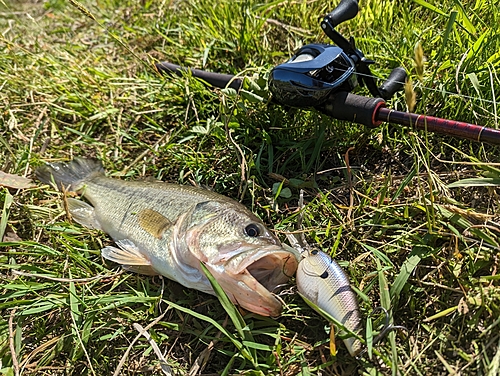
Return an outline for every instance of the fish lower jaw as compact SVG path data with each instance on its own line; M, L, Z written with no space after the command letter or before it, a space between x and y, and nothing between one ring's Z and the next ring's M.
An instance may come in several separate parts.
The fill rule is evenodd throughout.
M288 282L289 278L294 275L298 265L298 261L294 254L275 244L263 246L241 243L236 247L226 250L205 263L212 274L231 300L245 309L263 316L280 316L282 309L281 301L272 293L276 288Z
M232 302L251 312L264 316L276 317L280 315L282 310L282 305L280 301L245 269L242 273L235 274L229 273L220 268L205 264L208 268L219 284L226 293Z

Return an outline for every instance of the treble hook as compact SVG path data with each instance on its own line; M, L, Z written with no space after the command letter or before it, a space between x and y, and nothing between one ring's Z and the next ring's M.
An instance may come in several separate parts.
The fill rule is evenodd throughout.
M372 317L376 313L382 311L384 314L384 324L380 332L373 341L373 346L379 342L388 335L391 331L402 330L408 332L408 330L405 326L399 325L395 325L390 323L390 317L388 311L383 307L379 306L372 310L368 317ZM358 354L358 358L365 354L369 350L366 348Z

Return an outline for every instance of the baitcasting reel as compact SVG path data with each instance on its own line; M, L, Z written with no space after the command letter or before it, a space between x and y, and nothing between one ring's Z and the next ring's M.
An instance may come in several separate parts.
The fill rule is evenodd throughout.
M356 47L352 37L348 40L335 30L336 25L355 17L358 12L358 0L341 0L340 4L321 21L321 28L335 45L319 44L309 44L299 49L290 60L275 67L270 73L269 84L273 102L290 107L313 108L335 119L348 121L375 128L383 122L411 127L477 141L500 145L500 130L463 122L394 110L386 108L386 100L403 88L406 78L406 71L400 67L394 69L384 83L379 88L369 66L375 62L368 59ZM168 62L159 62L154 64L159 72L181 74L187 70L194 76L213 86L221 88L230 87L238 91L242 86L243 80L232 75L215 73L196 69L187 69ZM367 87L372 97L360 96L351 92L359 85Z
M278 103L294 107L316 107L322 105L332 93L339 91L350 92L359 84L366 85L373 96L388 99L403 87L407 75L403 68L396 68L386 82L381 87L377 86L369 67L374 62L365 58L361 51L356 49L353 37L349 41L334 29L338 24L354 17L358 11L358 0L342 0L338 7L326 16L321 24L323 31L336 45L316 44L310 44L300 48L290 60L274 68L271 72L269 79L269 86L274 98Z
M355 74L355 64L341 48L331 45L311 44L303 47L287 62L277 66L271 71L269 79L269 87L273 95L279 103L295 107L313 107L322 103L327 100L332 91L337 90L352 91L358 84Z

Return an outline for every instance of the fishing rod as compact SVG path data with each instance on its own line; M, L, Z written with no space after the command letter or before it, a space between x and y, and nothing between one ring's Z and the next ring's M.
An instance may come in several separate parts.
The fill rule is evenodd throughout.
M282 105L299 108L313 108L335 119L348 121L374 128L384 122L406 126L418 129L500 146L500 131L480 125L390 109L386 105L386 101L403 88L407 75L403 67L398 67L393 70L385 82L378 86L375 77L371 74L370 66L375 61L366 58L362 52L356 48L353 36L348 40L335 29L339 24L355 17L359 9L357 0L341 0L338 6L321 21L321 29L335 44L308 44L299 49L288 61L273 68L270 74L268 84L274 102ZM159 72L171 74L181 74L187 71L211 85L221 88L230 87L238 91L243 85L243 80L232 75L215 73L196 69L186 68L167 62L160 62L155 64ZM351 92L358 86L366 86L373 97L360 96Z

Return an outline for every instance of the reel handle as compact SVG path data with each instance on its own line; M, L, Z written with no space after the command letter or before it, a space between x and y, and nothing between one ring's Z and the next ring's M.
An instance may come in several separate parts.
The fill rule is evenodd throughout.
M357 63L363 56L360 51L356 50L354 46L354 40L350 41L344 37L334 28L339 24L353 18L357 15L359 9L357 0L341 0L338 6L331 12L325 16L321 23L321 27L324 33L338 46L347 54L352 58L355 57Z
M342 0L337 7L325 17L324 22L328 22L332 28L334 28L341 23L354 18L357 14L359 9L357 0Z
M386 100L390 99L395 93L403 88L405 84L407 76L405 69L401 67L396 67L398 68L393 69L386 81L378 88L381 97Z

